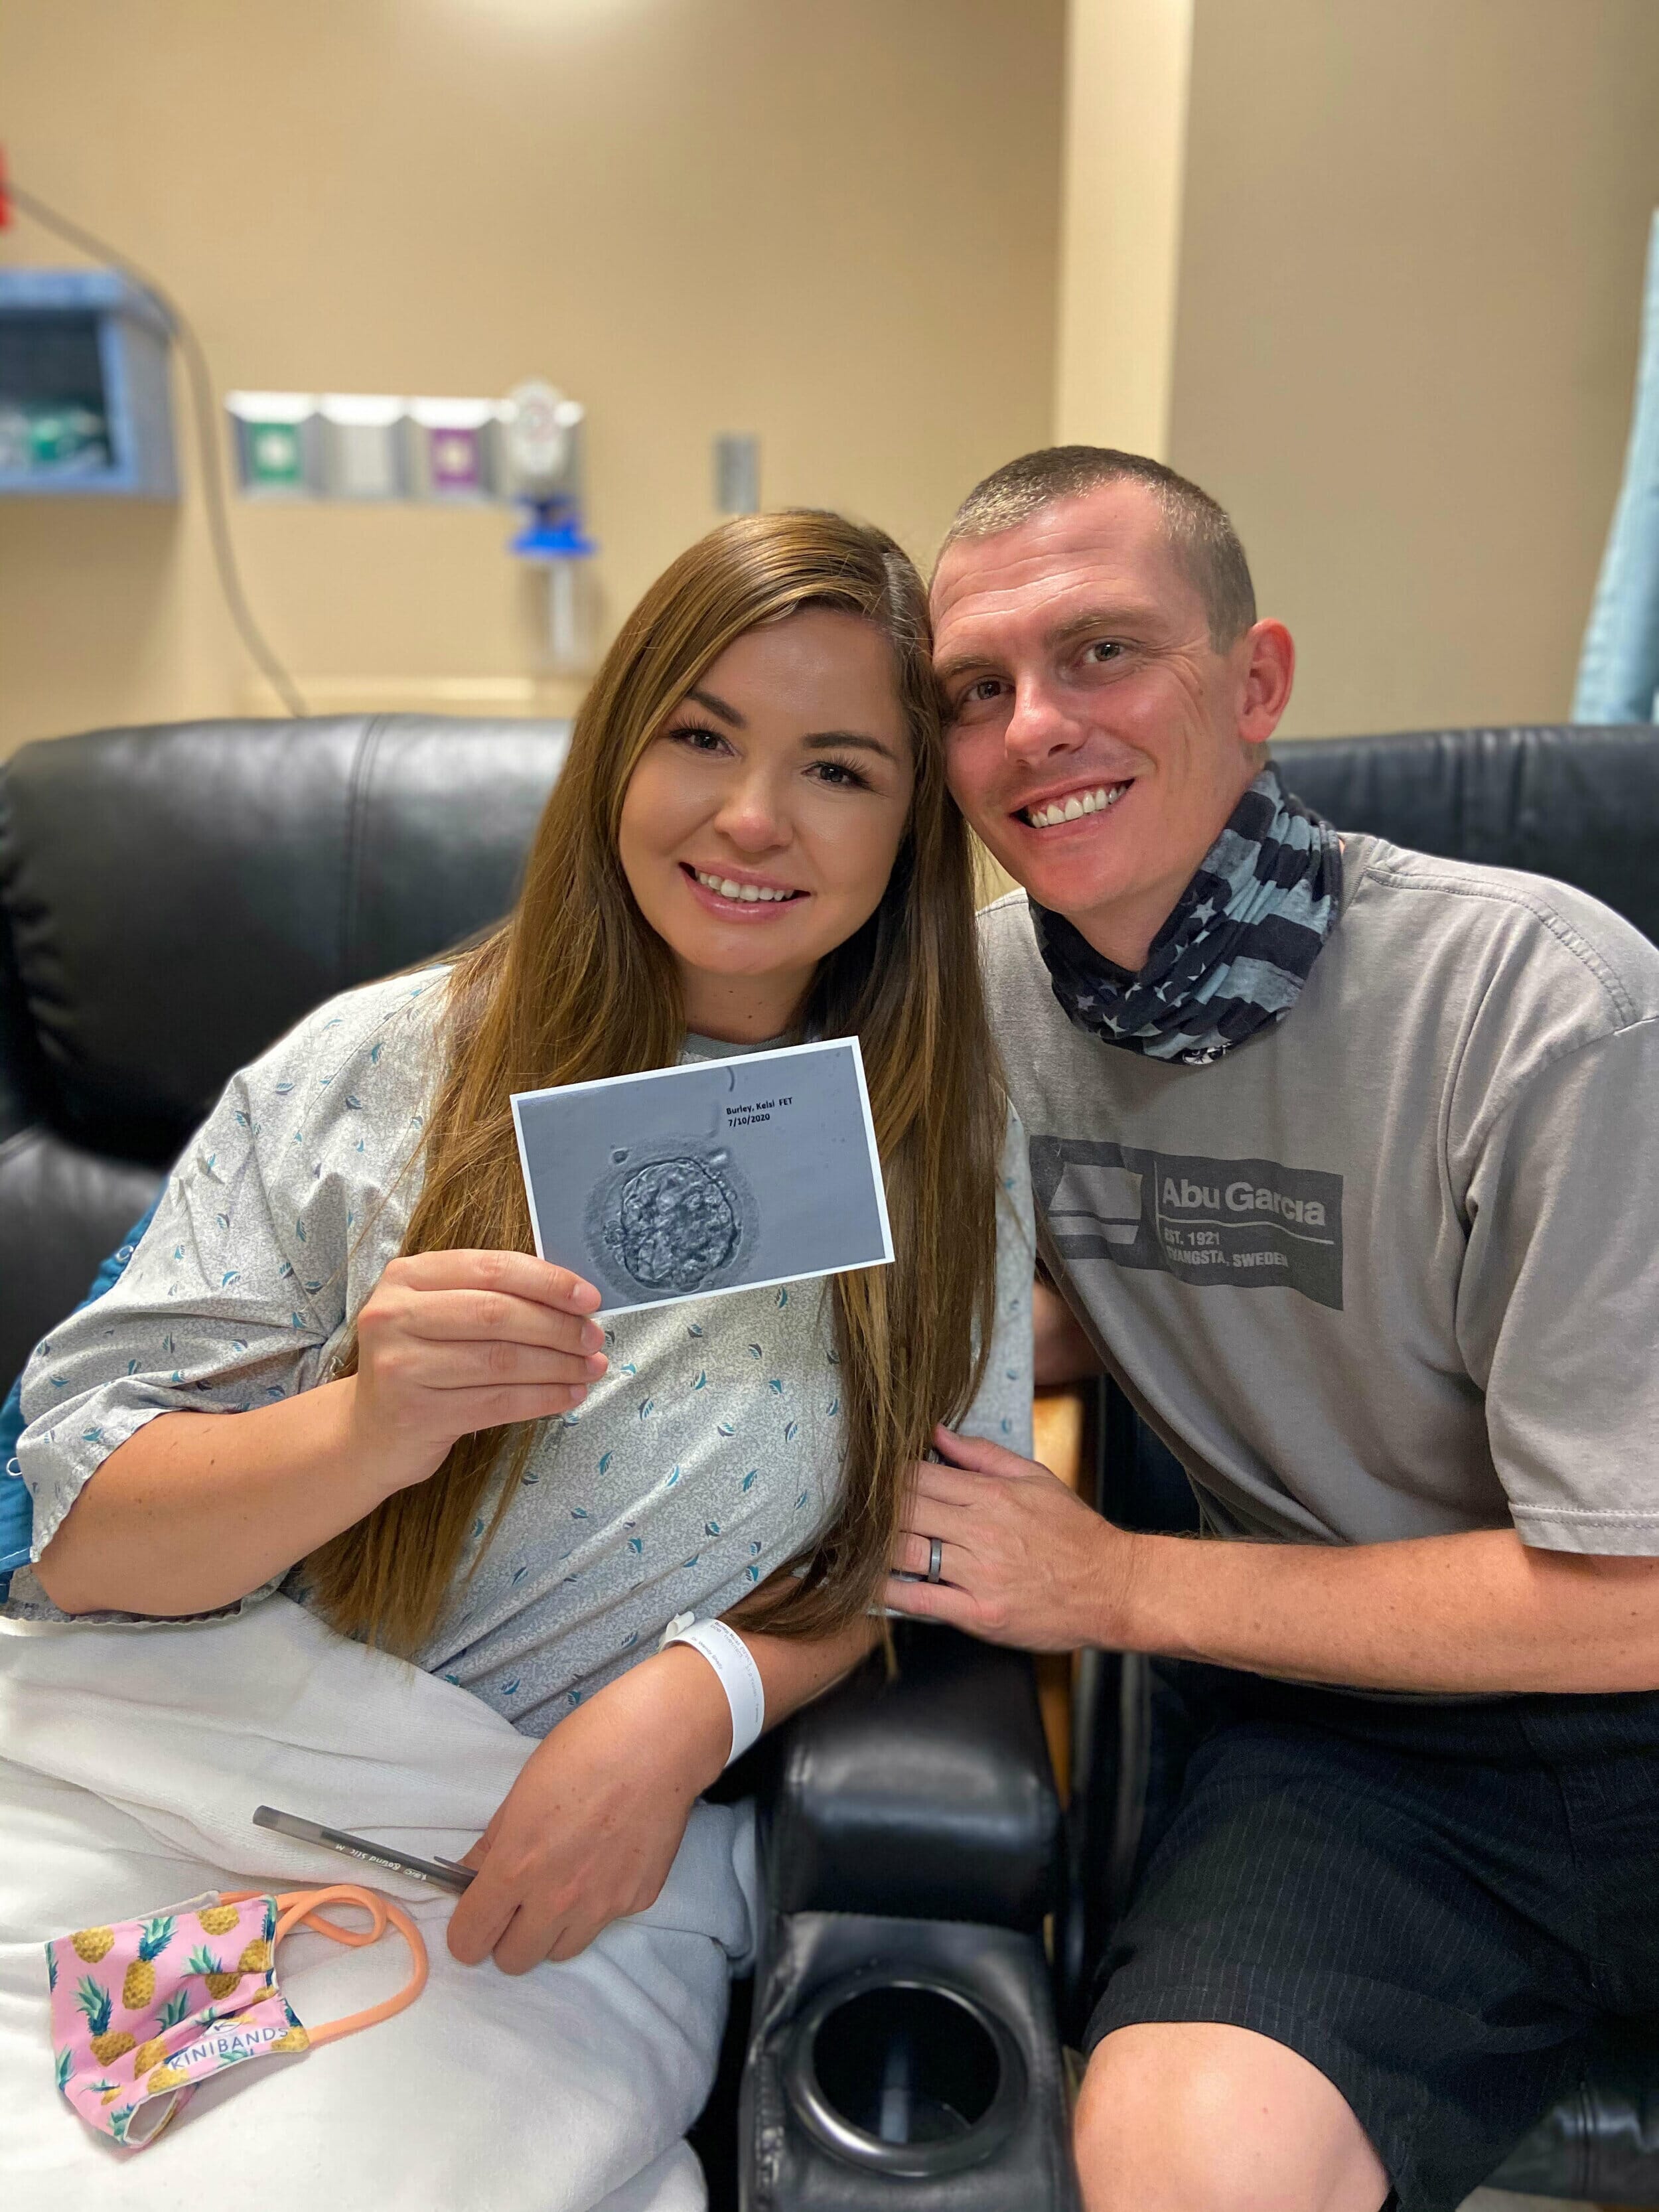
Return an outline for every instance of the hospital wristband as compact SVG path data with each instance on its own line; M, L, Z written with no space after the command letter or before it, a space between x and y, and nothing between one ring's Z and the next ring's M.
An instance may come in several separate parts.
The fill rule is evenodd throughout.
M698 1621L683 1615L670 1623L659 1648L665 1650L676 1642L689 1644L699 1651L713 1668L726 1697L732 1721L732 1747L725 1765L729 1767L758 1739L766 1723L764 1690L758 1668L743 1638L717 1618Z

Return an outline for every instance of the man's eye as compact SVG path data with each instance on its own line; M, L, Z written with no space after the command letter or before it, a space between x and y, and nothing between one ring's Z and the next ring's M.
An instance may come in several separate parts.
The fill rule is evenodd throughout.
M1085 648L1085 659L1099 661L1109 661L1122 656L1125 649L1121 641L1108 640L1096 641Z
M989 702L999 695L1002 687L1000 679L991 676L972 681L960 694L956 702L955 711L958 714L970 706Z

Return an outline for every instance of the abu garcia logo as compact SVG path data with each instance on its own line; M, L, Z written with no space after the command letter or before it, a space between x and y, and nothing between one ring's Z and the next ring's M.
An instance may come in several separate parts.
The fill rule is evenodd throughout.
M1118 1269L1160 1271L1200 1291L1291 1290L1337 1312L1343 1305L1343 1176L1262 1158L1164 1153L1109 1140L1036 1134L1030 1139L1034 1191L1057 1254L1071 1266L1102 1261Z
M1320 1199L1296 1197L1270 1186L1239 1180L1207 1185L1188 1178L1165 1175L1160 1196L1161 1206L1166 1212L1225 1212L1234 1215L1267 1213L1288 1221L1322 1230L1328 1226L1326 1206Z

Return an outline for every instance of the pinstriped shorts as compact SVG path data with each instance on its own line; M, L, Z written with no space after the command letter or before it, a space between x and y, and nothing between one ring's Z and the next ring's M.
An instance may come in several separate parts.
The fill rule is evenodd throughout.
M1449 2212L1487 2177L1573 2077L1598 2020L1659 2011L1659 1693L1412 1701L1306 1688L1189 1663L1160 1662L1153 1673L1153 1755L1140 1862L1128 1908L1103 1960L1088 2046L1118 2027L1146 2022L1209 2021L1249 2028L1296 2049L1339 2087L1387 2166L1402 2212Z

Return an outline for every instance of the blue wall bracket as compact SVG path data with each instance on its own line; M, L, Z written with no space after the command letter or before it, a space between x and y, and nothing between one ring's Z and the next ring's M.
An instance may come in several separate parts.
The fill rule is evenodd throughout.
M171 500L178 496L169 377L170 325L155 297L113 270L65 270L9 268L0 270L0 495L100 495Z

